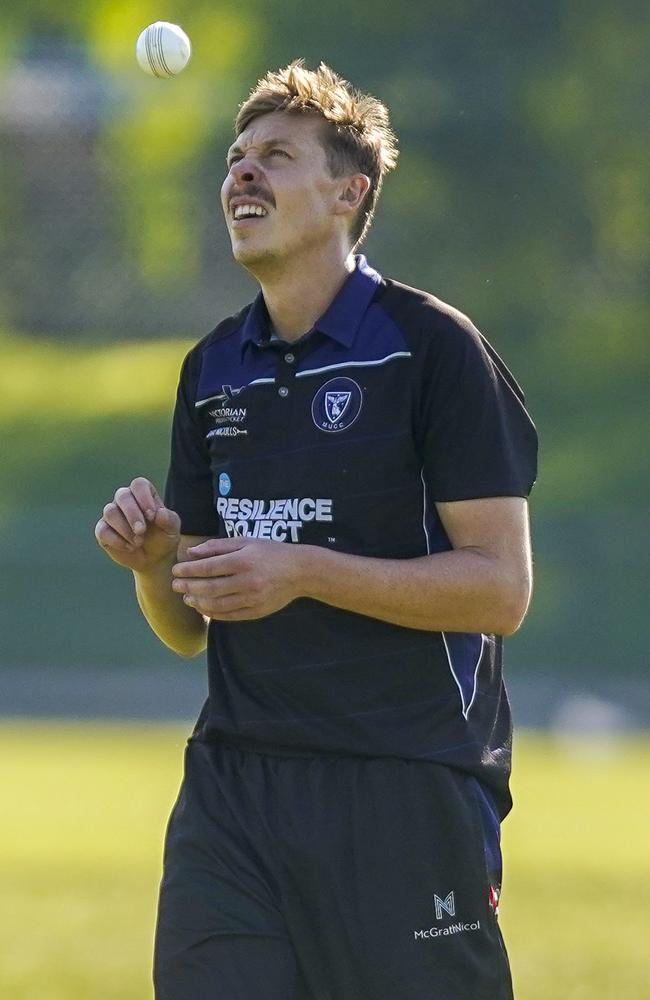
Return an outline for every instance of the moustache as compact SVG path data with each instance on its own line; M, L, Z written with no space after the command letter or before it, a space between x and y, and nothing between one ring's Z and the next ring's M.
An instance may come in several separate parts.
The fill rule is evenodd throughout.
M242 188L234 188L230 191L229 198L229 203L235 197L248 197L255 198L266 203L275 209L275 201L271 193L258 185L251 183Z

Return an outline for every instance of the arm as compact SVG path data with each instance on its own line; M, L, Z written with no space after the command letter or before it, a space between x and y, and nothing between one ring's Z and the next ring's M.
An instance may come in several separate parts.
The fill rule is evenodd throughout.
M480 632L510 635L521 625L529 603L532 586L532 573L527 504L522 498L491 498L438 504L437 508L444 527L453 546L453 550L408 560L387 560L350 556L315 548L307 556L306 595L339 607L407 627L435 631Z
M99 544L114 562L133 571L137 597L141 609L151 628L162 641L181 656L194 656L205 648L207 637L207 624L202 615L186 605L172 589L172 567L178 558L186 557L187 547L206 540L197 536L180 536L180 518L175 512L165 507L155 487L146 479L139 477L128 486L117 490L113 501L106 505L95 529L95 535Z
M264 617L299 597L309 597L352 612L412 628L436 631L484 632L510 635L520 626L529 602L532 576L527 505L523 498L500 497L437 504L438 511L454 550L406 560L392 560L349 555L310 545L294 545L242 538L207 541L189 552L191 559L174 567L174 590L184 595L185 602L207 616L221 620L244 620Z
M137 600L144 616L153 631L163 643L181 656L192 657L203 651L207 644L207 623L203 616L184 603L172 589L172 568L176 561L187 557L187 548L205 541L204 537L181 535L177 551L170 553L169 557L146 571L134 571L134 576Z

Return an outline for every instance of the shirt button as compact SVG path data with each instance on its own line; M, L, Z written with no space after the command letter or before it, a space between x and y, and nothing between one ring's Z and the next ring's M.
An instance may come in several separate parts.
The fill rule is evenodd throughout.
M289 352L290 353L285 354L284 359L287 363L291 364L295 362L295 356L294 354Z
M283 386L278 389L278 395L283 398L287 397L289 393L289 389L287 387Z

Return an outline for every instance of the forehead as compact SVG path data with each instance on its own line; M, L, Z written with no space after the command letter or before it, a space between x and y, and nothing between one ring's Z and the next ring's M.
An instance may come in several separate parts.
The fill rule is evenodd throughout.
M314 115L274 111L260 116L252 120L245 130L241 132L235 141L234 146L243 149L272 141L277 142L284 142L300 147L318 145L322 147L322 122L319 116Z

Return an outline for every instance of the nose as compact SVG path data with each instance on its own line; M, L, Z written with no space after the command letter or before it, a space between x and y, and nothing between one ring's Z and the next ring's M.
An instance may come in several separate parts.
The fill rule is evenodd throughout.
M230 172L236 183L250 183L258 179L260 175L259 171L255 165L251 160L244 157L231 165Z

